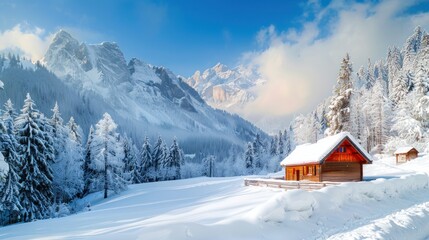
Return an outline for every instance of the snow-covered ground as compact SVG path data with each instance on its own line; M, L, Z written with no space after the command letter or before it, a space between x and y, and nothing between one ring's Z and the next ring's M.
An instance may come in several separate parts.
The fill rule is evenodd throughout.
M128 190L106 200L100 200L101 195L90 196L93 201L91 210L63 218L43 220L30 223L18 224L0 228L0 239L173 239L177 240L188 239L328 239L427 239L429 235L429 156L424 156L407 163L395 166L394 158L386 158L374 161L372 165L365 166L364 171L365 178L376 180L353 183L346 183L311 192L300 190L285 191L278 189L243 186L243 177L219 178L198 178L175 181L143 184L130 186Z

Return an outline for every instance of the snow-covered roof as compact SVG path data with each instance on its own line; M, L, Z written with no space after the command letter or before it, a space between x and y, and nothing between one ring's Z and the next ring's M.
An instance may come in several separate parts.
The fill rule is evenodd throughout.
M407 153L411 150L415 148L413 147L400 147L402 148L398 148L394 153L395 154L400 154Z
M281 166L296 165L311 163L319 163L325 159L338 145L342 143L344 139L348 138L350 142L368 161L372 162L372 157L358 142L350 133L346 132L341 132L341 133L321 139L316 143L312 144L308 143L297 146L294 151L281 162Z

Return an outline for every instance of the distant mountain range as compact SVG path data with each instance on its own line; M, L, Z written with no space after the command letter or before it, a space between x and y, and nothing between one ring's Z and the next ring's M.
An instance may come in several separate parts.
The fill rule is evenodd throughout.
M265 83L265 81L256 70L255 68L247 67L240 65L238 67L231 69L220 63L202 72L197 71L185 81L197 91L208 104L216 108L226 110L234 113L243 114L243 108L257 98L257 93L254 88Z
M208 106L200 95L182 79L164 67L153 66L142 61L134 58L127 62L117 43L104 42L100 44L89 44L81 43L65 31L61 29L54 37L42 61L42 65L34 65L18 58L18 62L26 62L12 66L8 63L11 59L3 58L4 62L0 76L5 83L6 94L0 96L0 100L12 99L19 109L27 90L31 94L40 108L46 115L50 115L49 110L57 100L64 116L74 116L85 131L100 118L103 112L108 111L118 123L123 131L134 138L138 143L146 134L153 139L160 135L169 141L174 137L178 138L186 152L195 152L218 153L218 149L242 148L247 141L252 140L257 133L264 137L265 133L240 117Z

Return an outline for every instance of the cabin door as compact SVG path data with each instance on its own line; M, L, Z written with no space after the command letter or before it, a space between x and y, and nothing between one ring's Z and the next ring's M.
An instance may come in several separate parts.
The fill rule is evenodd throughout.
M299 181L300 179L300 170L296 170L296 181Z

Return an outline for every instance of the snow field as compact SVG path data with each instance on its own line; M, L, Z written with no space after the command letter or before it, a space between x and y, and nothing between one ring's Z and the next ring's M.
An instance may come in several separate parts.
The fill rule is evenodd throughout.
M377 174L388 177L365 182L345 183L310 192L299 190L284 191L280 189L242 186L244 177L218 178L199 178L133 185L126 191L104 201L98 192L91 195L82 201L91 201L91 211L83 212L68 217L43 220L30 223L11 225L0 229L0 239L169 239L180 240L199 239L210 240L221 239L225 240L250 239L365 239L423 239L429 237L429 178L426 173L429 169L429 158L425 156L405 164L399 165L392 164L391 158L376 160L363 171L369 174L369 178L377 178Z

